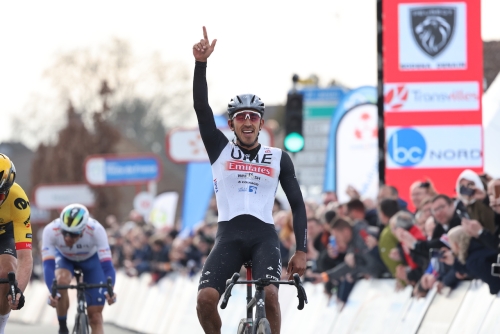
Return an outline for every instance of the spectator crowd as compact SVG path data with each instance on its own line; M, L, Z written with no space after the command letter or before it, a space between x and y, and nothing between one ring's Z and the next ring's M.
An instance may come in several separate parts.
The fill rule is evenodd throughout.
M359 279L380 278L395 278L397 291L411 285L414 297L423 297L435 286L439 292L453 289L460 280L480 279L489 285L491 294L497 294L500 290L500 277L492 275L492 264L496 263L500 240L500 179L493 179L486 175L479 175L470 170L464 170L456 181L456 196L452 198L437 191L430 180L416 180L409 189L411 206L399 197L399 190L390 185L381 185L376 201L362 198L352 186L347 191L351 199L346 203L339 203L334 192L324 193L321 203L306 200L308 239L308 269L303 280L318 284L323 284L325 293L336 297L340 305L346 302L350 292ZM141 215L132 210L126 222L121 223L113 216L108 216L105 222L101 222L107 230L115 267L130 276L138 277L145 273L151 273L151 285L170 275L194 276L200 271L214 243L217 229L217 203L212 199L204 220L194 230L180 231L173 227L158 229L147 223ZM279 236L282 261L284 269L295 250L295 241L291 211L284 209L282 204L276 198L273 210L274 223Z

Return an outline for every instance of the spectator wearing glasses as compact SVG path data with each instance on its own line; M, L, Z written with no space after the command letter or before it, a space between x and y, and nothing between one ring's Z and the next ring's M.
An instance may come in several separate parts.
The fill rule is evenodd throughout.
M458 195L458 199L464 204L470 217L477 220L491 233L495 233L495 214L491 207L484 203L488 201L488 200L485 188L478 174L466 168L459 176L456 183L456 191Z
M434 218L437 223L433 234L432 239L438 239L441 235L446 233L447 231L456 226L459 226L461 222L461 218L457 212L454 201L448 196L443 194L440 194L435 196L432 200L431 211Z

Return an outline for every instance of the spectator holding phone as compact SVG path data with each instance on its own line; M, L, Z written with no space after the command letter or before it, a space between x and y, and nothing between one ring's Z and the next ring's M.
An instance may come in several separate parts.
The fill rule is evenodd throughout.
M368 236L367 227L366 223L359 222L353 226L343 219L338 219L333 223L331 233L335 237L337 248L339 253L345 253L344 262L336 266L336 267L321 274L324 282L331 280L340 280L348 275L355 278L358 274L363 275L368 275L374 277L379 277L386 269L382 262L370 253L371 249L367 245L366 241Z
M396 269L396 277L414 285L421 277L428 264L428 255L421 256L417 253L413 254L408 242L405 240L410 237L413 242L427 240L420 230L415 224L414 216L410 213L405 211L400 211L391 218L389 222L392 233L394 234L400 243L400 257L406 264L404 272L400 267Z
M457 180L456 187L458 198L466 207L471 218L478 220L490 233L495 233L495 224L494 211L486 204L488 200L484 185L483 184L479 175L472 171L473 170L465 169L459 176Z

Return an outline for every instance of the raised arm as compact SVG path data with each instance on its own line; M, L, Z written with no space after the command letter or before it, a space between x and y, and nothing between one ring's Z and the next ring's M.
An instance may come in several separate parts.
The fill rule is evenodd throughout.
M201 136L208 154L211 163L215 162L223 148L227 144L228 140L221 131L216 128L213 112L208 101L208 90L206 76L207 59L213 52L217 40L213 40L212 44L209 43L206 28L203 26L203 32L204 38L193 46L193 55L196 60L193 83L193 97L194 107L197 117Z
M291 159L287 153L283 151L281 159L280 168L281 169L279 179L291 207L293 218L293 226L296 242L296 251L290 260L287 271L290 280L294 272L302 276L306 268L307 232L307 220L305 206L301 191L296 177L293 164Z

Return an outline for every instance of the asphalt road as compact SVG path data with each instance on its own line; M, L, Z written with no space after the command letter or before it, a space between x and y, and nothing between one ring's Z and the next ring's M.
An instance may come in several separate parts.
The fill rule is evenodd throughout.
M57 334L58 330L58 326L45 325L37 326L18 323L9 320L6 326L5 332L9 334L31 334L29 333L38 334ZM131 331L121 329L112 325L104 325L104 332L107 334L127 334L138 333Z

